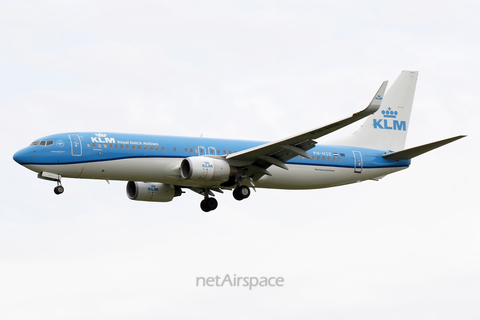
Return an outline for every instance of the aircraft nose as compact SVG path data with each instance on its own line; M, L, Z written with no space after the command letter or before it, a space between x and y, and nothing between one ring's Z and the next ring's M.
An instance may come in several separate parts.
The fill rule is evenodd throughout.
M31 151L25 148L16 152L13 156L14 161L15 161L21 165L25 164L32 161L34 158L34 156Z

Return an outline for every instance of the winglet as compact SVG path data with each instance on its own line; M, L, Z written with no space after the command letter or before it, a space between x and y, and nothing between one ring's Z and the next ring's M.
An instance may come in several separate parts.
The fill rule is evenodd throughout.
M386 89L388 82L389 81L384 81L375 95L366 109L362 110L361 113L373 114L374 113L380 108Z

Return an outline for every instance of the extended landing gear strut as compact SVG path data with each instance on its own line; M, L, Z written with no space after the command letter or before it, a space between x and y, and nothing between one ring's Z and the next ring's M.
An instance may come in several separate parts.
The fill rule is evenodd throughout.
M207 189L205 189L204 194L204 200L201 201L200 205L201 209L205 212L208 212L216 209L218 205L218 203L216 199L212 197L209 197L209 190Z
M47 172L41 172L36 176L40 179L57 182L57 186L54 189L54 193L57 195L59 195L63 193L64 192L64 188L61 183L61 179L62 177L61 175Z

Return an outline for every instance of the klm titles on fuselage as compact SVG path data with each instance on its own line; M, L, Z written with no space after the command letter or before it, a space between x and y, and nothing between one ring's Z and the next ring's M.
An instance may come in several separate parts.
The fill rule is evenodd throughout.
M91 137L91 141L95 143L116 143L115 140L115 138L111 138L105 137L104 139L106 140L102 140L102 138L100 137Z
M374 129L380 129L393 130L406 131L406 121L401 121L395 120L396 116L398 115L398 111L393 111L389 107L388 110L382 110L382 112L384 119L373 119L373 123Z
M153 146L157 146L160 144L152 142L132 141L116 141L115 138L110 138L106 137L106 134L96 134L95 133L96 137L90 137L92 143L108 143L113 144L115 143L127 145L136 145Z
M95 143L115 143L115 139L113 138L108 138L106 134L99 133L94 135L97 137L91 137L92 142ZM102 140L103 137L106 140Z

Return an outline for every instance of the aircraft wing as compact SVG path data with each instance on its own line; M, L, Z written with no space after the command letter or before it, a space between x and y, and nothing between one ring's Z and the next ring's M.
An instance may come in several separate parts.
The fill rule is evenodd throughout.
M289 169L283 163L299 155L307 158L311 158L306 152L314 147L317 142L313 140L333 132L374 113L379 109L385 92L388 81L384 81L370 103L364 110L360 111L345 119L284 139L245 150L232 154L227 155L226 159L233 165L240 166L248 170L243 174L250 177L255 181L265 174L270 175L266 169L272 164L284 169Z

